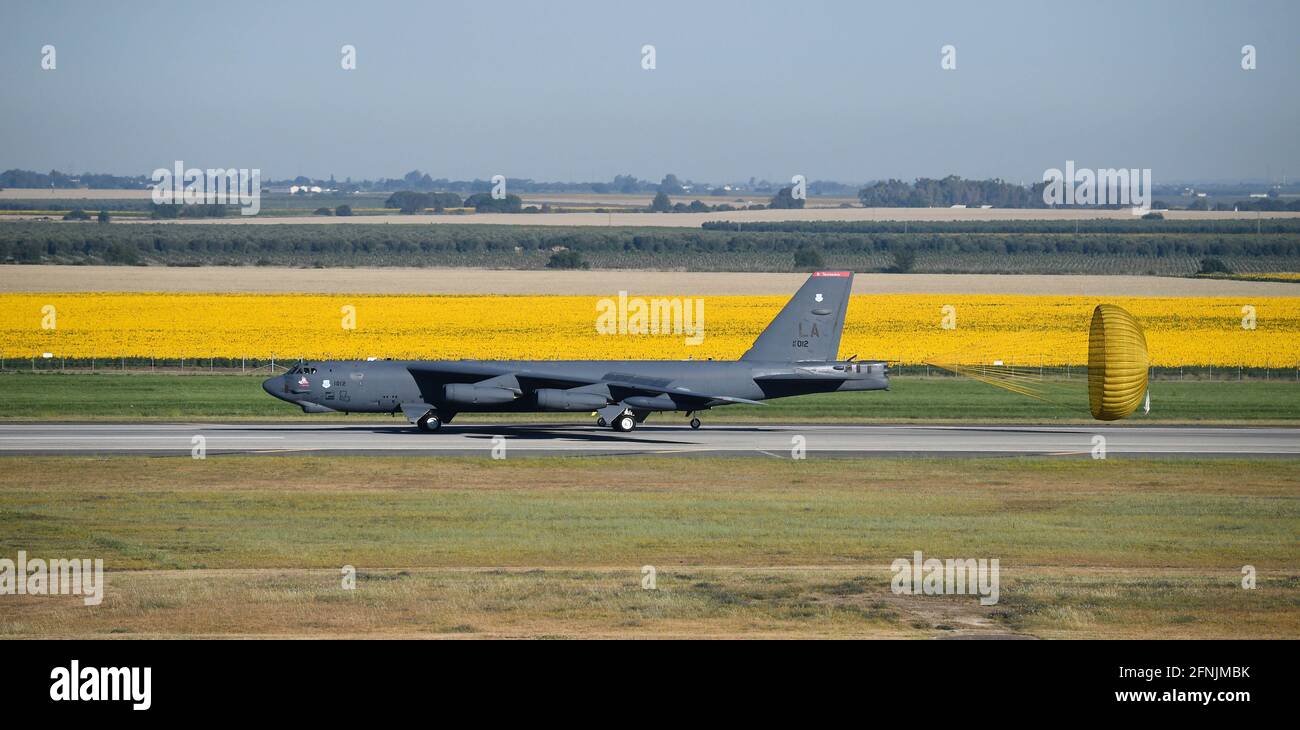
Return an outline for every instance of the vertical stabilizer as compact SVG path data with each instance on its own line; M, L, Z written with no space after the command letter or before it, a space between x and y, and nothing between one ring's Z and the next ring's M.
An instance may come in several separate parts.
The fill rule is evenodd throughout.
M814 272L805 283L766 328L741 359L752 361L831 361L837 359L840 341L854 273L845 271Z

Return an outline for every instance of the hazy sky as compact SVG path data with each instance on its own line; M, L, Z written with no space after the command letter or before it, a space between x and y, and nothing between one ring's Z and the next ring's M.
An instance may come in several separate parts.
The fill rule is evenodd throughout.
M664 174L715 182L759 177L858 180L950 174L1032 181L1071 158L1081 167L1152 167L1155 182L1300 176L1300 2L781 2L753 1L457 2L77 2L5 0L0 21L0 167L144 174L179 159L197 167L260 167L264 179L293 176L396 177L413 168L457 180L498 174L542 180L607 180L622 172L657 180ZM940 48L955 45L957 70L940 70ZM342 45L357 47L357 70L340 68ZM57 70L41 70L41 47L56 46ZM656 70L641 69L642 45L656 46ZM1243 71L1241 47L1257 48L1257 69Z

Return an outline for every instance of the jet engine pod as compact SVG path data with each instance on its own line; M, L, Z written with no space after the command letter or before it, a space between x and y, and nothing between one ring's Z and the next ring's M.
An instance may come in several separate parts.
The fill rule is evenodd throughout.
M604 395L597 393L557 389L539 389L535 391L538 407L545 410L578 412L576 411L590 411L605 407L610 402Z
M1123 308L1102 303L1094 309L1089 332L1088 367L1088 389L1091 414L1095 419L1109 421L1121 419L1131 414L1142 402L1148 386L1149 357L1143 330L1135 318Z
M624 403L631 407L647 410L668 411L677 410L680 408L667 394L662 394L655 396L633 396L624 399Z
M502 388L478 386L472 384L458 383L444 385L444 399L451 403L473 405L487 405L508 403L514 401L518 395L512 390Z

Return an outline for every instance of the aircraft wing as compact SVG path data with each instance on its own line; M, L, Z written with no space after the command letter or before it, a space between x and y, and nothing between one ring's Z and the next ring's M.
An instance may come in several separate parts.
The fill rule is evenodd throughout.
M627 390L652 395L666 394L666 395L697 399L704 401L717 401L735 404L767 405L761 401L752 400L733 396L728 396L704 393L685 387L666 385L652 385L640 383L611 380L602 380L601 383L608 385L613 393L613 389Z
M474 383L501 376L513 376L520 382L520 387L529 390L541 388L561 388L565 389L598 382L588 378L567 376L559 374L528 371L496 366L491 366L480 363L437 362L433 363L411 365L407 368L420 384L444 385L450 383Z
M765 405L764 402L732 396L700 392L687 387L673 385L671 381L627 373L607 373L598 379L537 371L514 369L479 363L440 362L412 365L407 368L420 384L439 385L462 382L472 383L504 376L511 376L517 380L521 389L530 391L542 388L556 388L565 389L595 385L606 385L615 401L632 395L666 395L699 400L703 402L712 401L734 404Z

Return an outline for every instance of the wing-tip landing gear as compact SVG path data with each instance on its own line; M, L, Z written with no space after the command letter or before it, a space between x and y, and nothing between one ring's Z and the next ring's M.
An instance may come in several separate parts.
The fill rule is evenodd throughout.
M689 422L690 428L698 430L701 426L701 420L697 417L693 417Z

